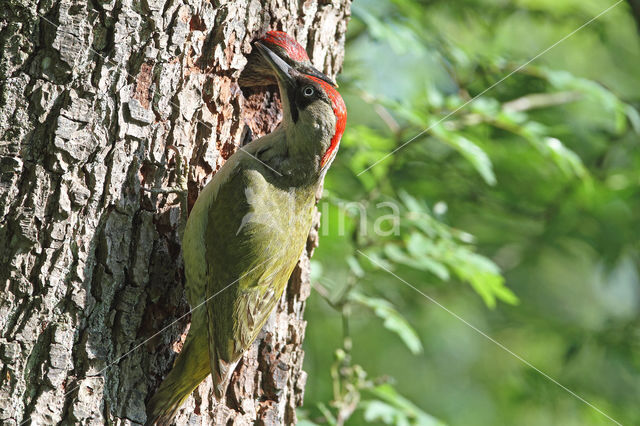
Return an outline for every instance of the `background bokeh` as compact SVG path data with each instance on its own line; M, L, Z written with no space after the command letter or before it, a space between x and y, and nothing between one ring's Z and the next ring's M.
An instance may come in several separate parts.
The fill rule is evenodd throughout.
M623 425L640 424L640 94L640 34L629 3L624 1L525 67L518 68L616 2L611 0L461 0L356 0L348 34L344 70L338 81L350 115L338 157L326 178L320 246L314 256L314 292L308 301L305 369L309 375L302 417L307 424L603 425L615 423L516 358L387 271L392 272L508 348ZM513 71L518 71L445 120L439 121ZM425 129L424 133L390 157L360 173ZM376 224L385 231L397 225L399 233L375 232ZM397 208L399 224L387 218Z

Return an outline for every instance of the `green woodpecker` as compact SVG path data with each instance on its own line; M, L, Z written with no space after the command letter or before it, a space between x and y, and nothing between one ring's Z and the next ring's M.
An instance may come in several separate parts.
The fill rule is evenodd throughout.
M329 166L335 157L346 122L346 107L339 93L325 80L299 72L262 43L257 42L256 47L275 75L278 83L283 109L282 123L272 133L254 141L232 155L199 195L188 219L183 240L183 253L186 277L186 295L193 310L191 326L184 345L172 369L147 405L148 423L167 424L190 393L211 373L217 400L223 397L236 364L255 339L283 293L287 282L304 248L311 226L316 193Z
M333 86L337 87L335 81L316 69L312 64L304 48L294 39L285 32L277 31L268 31L264 37L258 41L275 53L289 65L301 73L313 76L325 81ZM254 49L249 56L247 65L243 71L239 79L239 84L241 87L264 86L277 84L277 82L270 65L260 52Z

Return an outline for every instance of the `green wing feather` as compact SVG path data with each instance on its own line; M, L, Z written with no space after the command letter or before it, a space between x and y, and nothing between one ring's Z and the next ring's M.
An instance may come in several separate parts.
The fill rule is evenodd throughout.
M230 177L217 188L216 201L209 206L208 222L204 231L205 257L207 270L205 283L206 289L210 363L217 397L223 396L235 365L257 336L280 298L303 249L311 225L315 191L278 187L276 182L268 181L270 173L241 165Z

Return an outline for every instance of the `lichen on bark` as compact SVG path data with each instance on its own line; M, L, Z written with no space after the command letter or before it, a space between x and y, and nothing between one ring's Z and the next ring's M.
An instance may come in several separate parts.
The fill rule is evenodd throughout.
M142 189L174 183L173 158L166 146L175 145L189 160L191 167L189 186L190 202L242 141L248 127L256 137L273 129L279 119L277 94L268 90L244 95L236 84L254 39L272 27L290 32L309 52L313 64L333 76L340 69L350 1L225 1L108 0L103 2L7 0L0 11L0 363L0 424L65 424L142 423L145 419L145 402L171 366L188 324L188 306L184 297L181 252L177 231L180 213L174 196L152 195ZM303 371L304 301L309 294L309 257L318 237L312 230L308 246L275 313L237 369L226 401L213 401L210 378L203 383L179 412L176 423L288 424L295 422L295 408L301 405L306 377Z

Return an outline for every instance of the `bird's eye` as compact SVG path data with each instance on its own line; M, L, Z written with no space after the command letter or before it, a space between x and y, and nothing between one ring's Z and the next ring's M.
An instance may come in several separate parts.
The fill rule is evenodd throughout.
M315 91L313 87L311 86L306 86L303 90L303 95L307 97L310 97L314 95Z

